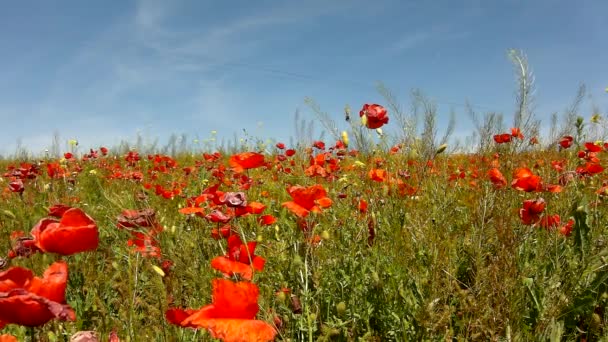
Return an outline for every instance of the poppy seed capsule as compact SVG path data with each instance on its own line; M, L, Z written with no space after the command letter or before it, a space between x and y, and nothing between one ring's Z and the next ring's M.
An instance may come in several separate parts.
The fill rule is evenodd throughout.
M342 302L339 302L336 306L336 311L338 316L341 317L345 314L346 310L346 304L343 300Z

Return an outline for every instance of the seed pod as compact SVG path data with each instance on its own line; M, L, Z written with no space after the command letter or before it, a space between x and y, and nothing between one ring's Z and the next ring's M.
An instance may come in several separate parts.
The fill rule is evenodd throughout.
M301 303L299 299L296 295L292 295L291 298L292 308L292 312L295 314L301 314L302 312L302 308Z

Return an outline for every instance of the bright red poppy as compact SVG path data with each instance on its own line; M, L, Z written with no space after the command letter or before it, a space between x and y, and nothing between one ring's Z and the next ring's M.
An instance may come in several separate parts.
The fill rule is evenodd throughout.
M566 237L570 236L573 230L575 222L575 220L571 218L572 219L569 219L567 223L559 228L558 232L562 235L566 236Z
M542 185L540 176L534 175L529 168L517 168L513 173L513 180L511 184L512 188L518 190L527 192L538 191L542 191Z
M211 266L215 269L220 271L229 277L238 274L245 280L251 280L253 275L253 270L262 271L265 263L265 259L255 255L255 249L258 242L252 241L243 243L238 235L231 235L228 239L228 255L214 258L211 262Z
M14 324L31 327L40 326L55 318L62 320L75 321L75 314L73 310L65 301L65 292L68 275L68 268L66 262L55 262L44 273L42 278L36 277L30 270L19 267L13 267L0 273L0 328L8 324Z
M359 114L360 117L366 117L365 122L366 127L370 129L376 129L381 127L389 122L389 119L386 108L380 105L376 104L364 104L362 109Z
M561 147L562 148L566 149L570 147L571 147L572 144L574 139L572 136L565 136L560 139L559 144Z
M31 234L34 238L35 244L41 251L64 255L68 255L97 249L99 242L99 234L97 226L93 219L85 213L80 208L72 208L65 211L59 221L47 218L40 220L32 230Z
M0 342L18 342L17 338L15 336L7 334L2 334L4 335L0 335Z
M546 206L546 202L543 198L539 198L535 200L525 200L523 203L523 208L520 209L519 214L523 224L530 225L538 223L544 210Z
M501 144L511 142L512 137L509 133L506 133L502 134L494 135L493 138L496 143Z
M311 212L320 212L322 208L326 208L330 207L332 203L331 199L327 197L327 193L322 185L317 184L309 187L305 187L297 185L289 187L287 190L294 201L284 202L282 205L300 217L306 217Z
M204 328L208 330L213 337L227 342L246 341L273 341L277 332L271 325L263 321L254 319L259 310L258 302L259 290L255 284L248 282L235 282L225 279L214 279L212 284L213 288L212 303L198 310L186 309L170 309L166 311L165 316L170 323L183 327Z
M263 166L265 163L264 159L264 155L259 153L253 152L243 152L245 153L236 154L230 157L229 161L229 165L233 168L234 171L238 173L242 172L247 169L251 169Z
M368 178L369 178L374 181L379 182L383 182L387 180L388 176L386 170L382 169L371 169L368 173Z
M518 139L523 140L524 138L524 136L521 131L520 128L514 127L515 128L511 128L511 136Z
M488 171L488 176L490 180L493 184L495 188L499 189L504 187L507 185L507 181L503 174L502 174L498 168L493 168Z

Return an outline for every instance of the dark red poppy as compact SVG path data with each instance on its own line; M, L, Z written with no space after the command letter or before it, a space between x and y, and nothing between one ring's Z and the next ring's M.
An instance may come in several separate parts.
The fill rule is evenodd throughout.
M314 141L313 143L313 147L314 147L320 150L324 150L325 148L325 143L322 141Z
M23 181L20 179L16 179L10 182L9 183L9 188L11 192L13 192L21 194L23 193L25 188L24 185Z
M198 310L186 309L169 309L165 314L166 319L171 323L182 327L201 328L207 329L213 337L227 341L252 341L261 342L274 340L277 332L271 325L263 321L255 320L255 317L259 310L258 302L259 290L255 284L248 282L235 282L225 279L213 279L213 303Z
M389 118L386 110L383 106L376 104L364 104L362 109L359 114L360 117L364 117L363 121L366 127L370 129L376 129L381 127L389 122Z
M221 211L219 210L214 210L209 214L204 217L211 222L216 223L225 223L229 222L232 218L232 216L227 215Z
M99 242L99 234L97 226L93 219L85 213L80 208L71 208L64 212L59 222L53 219L43 219L38 222L36 226L32 229L31 234L34 238L35 244L41 251L64 255L68 255L97 249Z
M566 149L570 147L571 147L572 144L574 139L572 136L565 136L560 139L559 144L561 147L562 148Z
M151 208L147 208L145 209L136 210L132 209L127 209L123 210L117 218L117 227L123 229L127 229L131 230L145 228L152 228L148 230L153 233L161 232L164 229L157 223L155 210Z
M277 148L282 150L285 149L285 144L281 142L277 142L279 143L276 143L276 146Z
M247 201L246 196L244 192L225 192L220 198L220 202L224 204L229 207L235 208L239 207L243 207L247 206Z
M504 133L502 134L494 135L493 138L496 143L501 144L511 142L512 136L508 133Z
M68 275L68 268L66 262L55 262L44 273L43 278L35 277L30 270L19 267L13 267L4 272L0 272L0 328L7 324L14 324L31 327L41 326L53 319L75 321L75 314L72 308L65 303L65 292Z

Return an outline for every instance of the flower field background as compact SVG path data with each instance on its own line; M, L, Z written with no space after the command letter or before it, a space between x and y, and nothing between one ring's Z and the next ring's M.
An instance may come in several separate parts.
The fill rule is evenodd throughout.
M423 131L395 133L393 142L381 129L410 122L391 102L387 91L387 105L365 104L357 114L346 111L349 128L343 134L335 130L336 124L321 114L319 119L333 136L323 141L300 142L293 146L281 143L261 149L251 146L238 151L181 152L173 155L98 147L84 152L74 149L60 158L43 157L0 161L0 252L3 257L0 274L0 324L3 342L13 335L19 340L68 341L78 332L94 331L101 341L196 341L200 340L251 341L286 340L296 341L525 340L597 340L608 337L608 209L608 181L604 170L608 146L602 139L600 114L589 120L577 115L576 107L566 114L561 129L542 139L527 111L524 88L518 98L520 106L512 126L506 129L494 124L492 114L480 119L472 113L478 132L473 153L457 153L445 145L446 139L437 138L431 102L424 102Z

